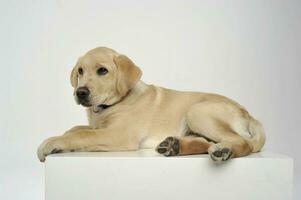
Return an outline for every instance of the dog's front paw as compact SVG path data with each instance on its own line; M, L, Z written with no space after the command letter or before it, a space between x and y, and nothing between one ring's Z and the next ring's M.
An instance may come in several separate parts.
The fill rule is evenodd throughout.
M217 144L211 145L208 150L208 152L213 161L221 163L219 162L221 162L229 160L231 158L233 154L230 146L225 145L227 144L218 143Z
M167 137L164 141L159 144L156 149L157 152L166 156L174 156L179 154L180 150L180 142L177 138L173 137Z
M38 157L41 162L43 162L45 161L45 157L48 155L56 153L60 153L64 151L65 147L65 143L64 142L61 138L62 137L53 137L46 139L39 147L37 153Z

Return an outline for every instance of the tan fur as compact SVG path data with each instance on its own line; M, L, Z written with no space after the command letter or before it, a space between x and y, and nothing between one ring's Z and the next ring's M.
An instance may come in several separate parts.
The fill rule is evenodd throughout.
M108 48L101 47L92 50L79 59L71 74L71 83L75 90L79 87L87 87L90 91L90 100L91 106L87 108L89 126L80 126L72 128L63 135L47 139L40 146L38 150L38 157L43 162L48 154L59 152L80 151L119 151L136 150L140 148L154 148L167 137L172 136L180 143L179 155L195 154L208 152L214 161L223 161L233 157L244 156L260 150L264 144L265 138L261 124L250 116L246 109L227 97L215 94L191 92L182 92L145 84L140 79L142 72L129 58ZM100 77L96 72L100 66L106 67L110 72ZM106 109L99 109L100 104L113 105ZM83 75L78 74L79 66L85 71Z
M211 144L207 140L202 137L188 136L183 137L179 138L180 144L180 150L179 155L191 155L195 154L206 153L208 149Z

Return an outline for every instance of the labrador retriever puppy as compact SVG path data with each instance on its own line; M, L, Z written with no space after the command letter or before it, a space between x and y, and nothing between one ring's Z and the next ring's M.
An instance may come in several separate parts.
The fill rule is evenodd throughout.
M120 54L110 48L101 47L91 50L79 59L71 73L71 83L74 89L74 95L77 103L87 108L89 126L77 126L67 131L61 136L52 137L44 141L39 147L37 152L39 160L44 162L46 155L63 152L130 151L145 148L155 148L158 153L167 156L173 156L208 153L214 162L222 162L231 158L245 156L251 153L260 151L265 142L265 135L262 125L247 112L245 108L229 98L216 94L192 92L182 92L146 84L140 80L142 72L127 56Z

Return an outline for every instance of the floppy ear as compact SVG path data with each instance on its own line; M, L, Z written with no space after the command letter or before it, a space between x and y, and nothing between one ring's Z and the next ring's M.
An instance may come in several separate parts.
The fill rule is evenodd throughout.
M76 88L78 84L78 79L77 66L75 66L72 71L70 77L70 81L73 88Z
M114 63L116 64L117 68L117 91L121 96L125 96L130 89L139 81L142 75L142 71L127 57L124 55L114 56Z

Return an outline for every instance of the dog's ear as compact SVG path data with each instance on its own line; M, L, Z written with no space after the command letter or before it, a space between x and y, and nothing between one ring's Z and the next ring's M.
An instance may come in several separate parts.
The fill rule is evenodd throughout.
M70 77L70 81L73 88L76 88L78 84L78 77L77 68L77 64L72 70Z
M139 81L142 75L142 72L139 67L136 66L129 58L124 55L119 55L114 57L114 62L117 67L117 91L121 96L125 96L130 89Z

